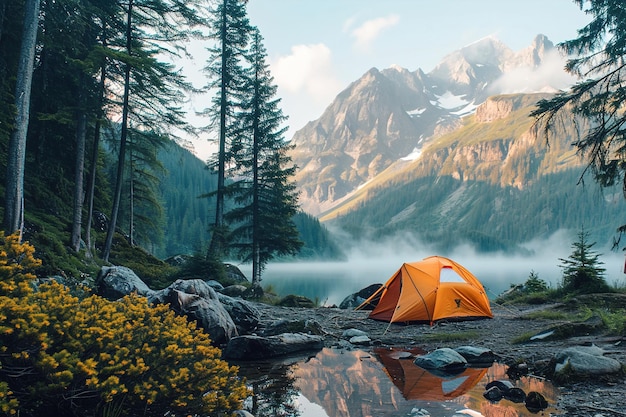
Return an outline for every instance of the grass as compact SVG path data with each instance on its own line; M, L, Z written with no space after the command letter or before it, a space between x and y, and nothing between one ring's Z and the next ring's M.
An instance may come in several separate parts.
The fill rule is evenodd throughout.
M542 310L540 311L532 312L524 315L519 318L525 320L534 320L538 319L547 320L556 320L554 321L563 320L571 320L575 318L575 316L569 313L553 310Z
M537 333L535 332L526 332L518 336L511 341L512 344L522 344L527 342L531 340L529 339Z

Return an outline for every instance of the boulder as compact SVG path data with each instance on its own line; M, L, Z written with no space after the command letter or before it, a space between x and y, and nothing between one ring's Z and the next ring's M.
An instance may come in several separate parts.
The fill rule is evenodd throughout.
M289 320L281 319L271 323L263 330L263 336L273 336L285 333L301 333L319 335L323 335L324 332L320 324L314 320Z
M237 335L237 329L232 319L217 297L203 297L199 295L187 293L174 289L170 289L168 300L172 309L179 314L187 316L191 320L196 321L198 325L206 331L209 335L213 344L218 346L228 342L232 337Z
M340 303L339 308L342 309L353 309L359 306L379 289L383 284L374 284L362 289L355 293L348 296ZM375 306L372 305L364 308L364 310L372 310Z
M311 308L315 308L315 303L311 300L306 297L298 295L287 295L277 302L278 306L288 307Z
M241 360L256 360L282 356L298 352L319 350L323 348L324 342L321 336L298 333L284 333L279 335L266 337L247 335L231 338L222 352L224 359Z
M414 363L422 368L432 371L434 370L452 374L461 371L466 368L468 362L461 354L450 348L439 348L428 354L416 357Z
M525 401L525 405L528 410L533 413L537 413L544 410L548 407L548 403L543 395L535 391L532 391L527 394Z
M368 345L371 343L371 339L366 335L362 335L360 336L354 336L349 339L349 343L356 345Z
M232 319L235 324L240 335L253 332L258 328L260 317L260 312L250 303L242 299L230 297L221 293L217 293L217 297Z
M139 295L148 297L154 293L130 268L119 266L103 266L100 271L96 279L96 293L110 300L116 300L128 295L135 293Z
M220 292L221 291L224 289L224 286L219 282L215 280L209 280L205 282L216 291Z
M352 328L343 331L342 336L344 338L349 338L347 339L357 336L368 336L368 334L364 331Z
M468 364L475 366L490 366L496 360L496 356L492 350L486 348L469 346L461 346L453 349L458 353L465 358Z
M248 279L246 277L237 266L230 264L226 263L224 266L228 281L238 283L248 283Z
M596 346L577 346L564 349L555 355L555 376L577 376L600 375L619 373L622 369L622 364L617 360L603 356L604 352L602 349Z
M226 287L221 290L221 293L231 297L243 297L244 293L247 291L247 287L242 285L236 284L234 285L230 285Z

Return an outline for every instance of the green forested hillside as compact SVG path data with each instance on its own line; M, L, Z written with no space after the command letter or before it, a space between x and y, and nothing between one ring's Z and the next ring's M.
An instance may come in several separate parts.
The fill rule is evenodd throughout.
M559 230L568 229L577 231L582 225L599 244L610 244L626 209L626 205L618 190L601 190L589 177L586 186L577 184L580 170L572 169L564 172L547 175L525 188L503 187L483 181L461 181L448 176L418 178L399 185L371 191L367 203L355 210L327 223L343 228L357 237L383 238L403 233L412 234L426 243L444 249L467 243L482 251L513 250L519 249L519 245L535 239L546 238Z

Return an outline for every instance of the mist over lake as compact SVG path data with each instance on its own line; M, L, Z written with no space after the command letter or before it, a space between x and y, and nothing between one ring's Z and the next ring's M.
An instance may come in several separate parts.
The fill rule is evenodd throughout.
M355 243L349 251L346 261L312 262L276 262L268 264L263 274L261 283L264 288L269 288L281 297L290 294L303 295L325 306L339 305L345 297L371 284L384 283L405 262L414 262L433 255L444 256L454 260L469 269L482 283L490 299L494 299L513 284L525 283L532 271L554 288L560 284L562 279L561 258L568 258L572 252L571 244L576 237L565 233L557 233L547 240L527 243L522 246L526 249L524 254L510 255L499 253L478 253L470 247L461 245L445 253L441 251L436 252L426 244L413 238L391 239L381 244L373 244L366 242ZM592 247L592 251L598 253L605 269L605 280L610 285L624 285L624 255L620 252L612 251L609 247L601 248L599 244ZM243 272L249 277L248 266L241 266Z

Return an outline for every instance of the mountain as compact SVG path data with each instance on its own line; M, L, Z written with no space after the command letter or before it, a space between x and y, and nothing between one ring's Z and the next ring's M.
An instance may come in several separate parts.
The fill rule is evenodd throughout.
M548 143L538 134L528 114L538 99L547 96L543 94L492 96L477 109L474 115L465 118L460 128L434 140L412 159L405 159L396 162L333 209L322 216L321 220L332 229L341 229L354 238L381 239L408 233L441 250L467 243L481 251L511 251L521 249L521 244L538 239L546 239L561 230L579 230L582 226L603 246L609 245L626 205L619 187L602 190L584 170L583 162L570 145L574 130L563 129Z
M339 94L318 119L309 123L296 132L292 140L296 146L291 156L300 169L296 178L301 194L300 200L304 210L313 214L325 212L340 203L359 187L371 180L399 159L422 147L434 138L458 128L463 117L470 114L491 95L501 92L502 84L497 83L508 75L537 69L555 52L553 44L543 35L538 35L530 46L519 52L513 51L493 37L485 38L447 56L427 75L420 69L413 72L397 67L380 70L373 68ZM556 90L548 85L533 85L534 90Z
M448 55L429 74L394 67L380 71L373 68L339 94L318 120L310 122L293 137L296 147L291 156L300 168L297 179L304 209L317 215L328 228L355 239L384 239L407 233L441 249L469 244L481 251L522 250L525 242L547 238L561 230L579 230L582 226L604 247L610 244L626 206L620 189L601 189L585 169L584 161L570 144L577 138L574 124L561 126L548 144L529 116L539 100L551 97L563 81L562 74L547 72L547 65L557 63L554 45L539 34L528 48L515 53L494 38L486 38Z

